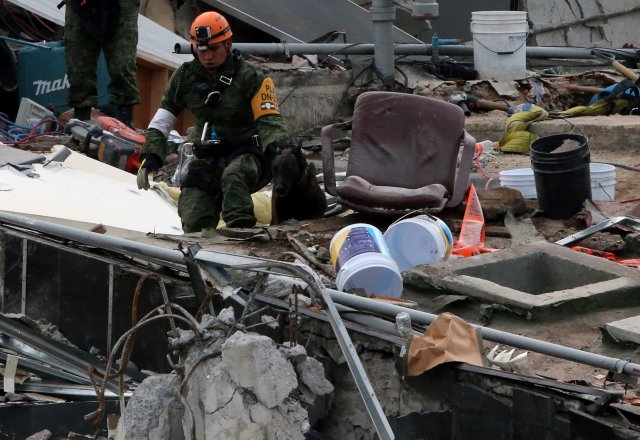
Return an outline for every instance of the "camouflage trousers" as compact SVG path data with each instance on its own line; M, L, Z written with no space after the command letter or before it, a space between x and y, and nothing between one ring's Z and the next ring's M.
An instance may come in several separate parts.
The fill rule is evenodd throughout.
M182 188L178 204L178 211L181 218L183 229L185 233L201 231L206 228L216 228L221 215L228 227L254 227L256 222L251 194L261 188L264 183L262 165L258 158L253 154L244 154L234 158L226 167L214 170L209 159L194 159L189 165L189 173L206 172L211 173L207 183L209 187L208 191L203 190L203 184L198 187L190 186Z
M138 36L138 13L137 2L123 2L117 25L112 38L102 41L88 34L83 27L83 23L79 15L67 4L65 14L64 40L68 79L70 84L68 102L71 107L81 107L96 106L98 100L97 81L97 65L101 49L104 53L108 72L111 79L108 88L111 103L115 105L134 105L140 103L140 93L137 85L136 68L136 60Z

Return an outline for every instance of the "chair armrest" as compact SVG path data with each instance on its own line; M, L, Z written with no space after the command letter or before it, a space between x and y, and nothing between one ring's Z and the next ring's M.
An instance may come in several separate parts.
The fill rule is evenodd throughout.
M350 129L352 125L352 121L344 121L346 122L337 123L323 127L321 131L322 158L323 164L323 174L325 191L330 195L337 196L334 155L333 140L336 132Z
M470 172L472 165L475 152L476 139L465 130L463 131L462 148L463 150L456 177L453 194L446 207L454 207L459 205L462 201L468 186Z

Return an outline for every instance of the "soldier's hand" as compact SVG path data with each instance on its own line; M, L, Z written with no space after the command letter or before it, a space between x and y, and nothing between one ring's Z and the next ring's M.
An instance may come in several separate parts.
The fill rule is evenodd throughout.
M137 173L137 187L140 189L147 190L150 188L150 184L149 179L154 177L157 171L160 167L160 161L154 156L150 156L145 158L142 162L140 167Z

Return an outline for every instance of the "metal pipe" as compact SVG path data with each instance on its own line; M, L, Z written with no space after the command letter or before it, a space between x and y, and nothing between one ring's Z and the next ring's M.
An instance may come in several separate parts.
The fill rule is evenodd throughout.
M640 365L627 361L591 353L572 348L559 345L493 329L474 325L481 330L483 338L487 340L539 353L620 373L636 376L640 376ZM432 314L403 307L384 303L367 298L338 291L327 289L336 303L346 305L353 308L366 310L394 318L399 312L407 312L414 323L429 324L438 316Z
M264 55L299 55L306 54L329 55L373 55L375 50L375 45L371 43L360 43L350 44L334 43L326 44L314 43L310 44L302 43L234 43L233 47L243 53L248 53ZM531 46L526 48L526 58L555 58L578 59L592 59L591 48L544 46ZM394 55L432 55L432 44L394 44L393 49ZM450 56L473 56L473 45L445 45L438 47L438 54ZM637 49L621 48L619 49L610 49L614 54L629 57L638 56ZM185 54L191 54L188 44L184 47L177 43L174 49L176 53ZM607 49L600 49L607 52Z
M180 251L167 249L110 236L83 231L73 228L37 220L27 217L0 211L0 222L58 236L83 243L106 248L122 253L128 252L144 256L177 263L184 264L183 255ZM484 339L539 353L620 373L636 376L640 376L640 365L627 361L586 352L579 350L485 327L475 326L480 328ZM407 312L415 323L430 324L438 316L432 314L381 302L331 289L325 289L336 303L359 309L363 309L393 318L400 312ZM232 267L266 260L258 258L211 252L204 253L212 257L210 262L219 267Z
M90 245L129 254L147 259L158 260L184 265L184 255L178 250L172 250L159 247L121 238L82 230L62 225L39 220L29 217L11 213L4 211L0 211L0 222L27 229L40 232L45 234L49 234Z
M383 84L392 84L395 71L394 56L393 33L393 23L395 19L395 8L393 0L373 0L370 10L374 31L374 59L375 65L382 78Z

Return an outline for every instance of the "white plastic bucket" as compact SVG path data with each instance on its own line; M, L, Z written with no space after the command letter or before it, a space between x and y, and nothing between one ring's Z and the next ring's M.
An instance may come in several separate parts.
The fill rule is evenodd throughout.
M592 194L592 200L599 201L615 201L615 193L616 177L615 166L609 164L599 163L591 163L590 166L591 190Z
M526 12L522 11L472 11L471 31L473 36L474 66L478 73L480 79L494 79L498 80L521 79L526 76L526 41L528 34L528 26Z
M429 265L447 259L451 252L453 239L449 228L439 219L424 215L404 219L390 225L384 235L385 240L392 256L401 272L411 269L419 265Z
M337 274L336 283L338 290L347 291L357 288L363 289L369 297L373 295L395 297L400 297L403 289L403 281L397 265L391 256L382 234L377 228L368 224L358 223L343 228L335 234L330 243L331 262Z
M614 165L599 163L590 163L590 175L592 200L597 201L615 201L616 174ZM537 198L537 194L535 185L533 169L529 168L520 168L500 172L500 182L501 186L515 189L521 192L523 197L533 199Z
M507 170L499 172L500 178L500 184L501 186L515 189L521 192L524 198L536 199L537 195L533 170L530 168L519 168L517 169Z

